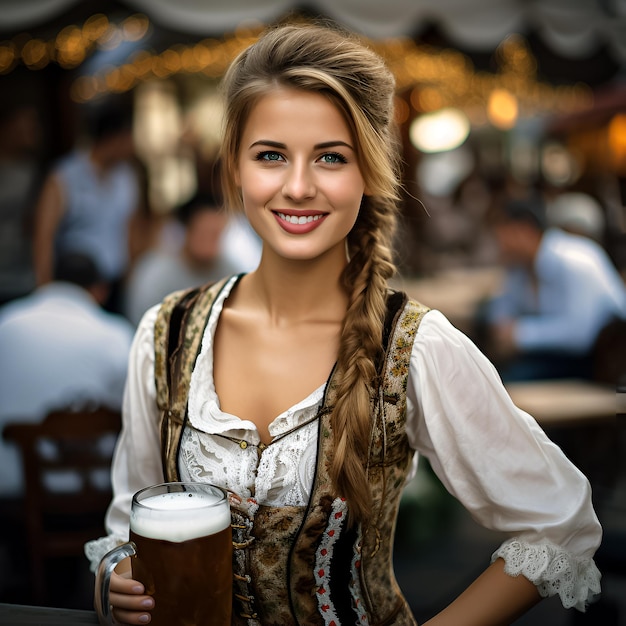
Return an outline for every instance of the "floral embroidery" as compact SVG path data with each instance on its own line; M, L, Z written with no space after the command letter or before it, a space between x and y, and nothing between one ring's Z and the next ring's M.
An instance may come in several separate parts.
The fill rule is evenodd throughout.
M330 568L335 544L341 535L341 528L347 513L347 504L345 498L336 498L332 504L332 509L329 519L328 526L317 549L314 574L317 587L317 594L319 610L326 626L338 625L339 621L327 590L330 586Z

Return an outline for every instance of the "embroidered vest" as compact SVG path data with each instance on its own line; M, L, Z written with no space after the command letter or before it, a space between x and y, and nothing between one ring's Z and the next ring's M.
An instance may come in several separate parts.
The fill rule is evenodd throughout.
M406 388L411 350L420 321L428 309L400 292L389 291L384 331L385 357L380 366L371 404L371 432L367 468L373 502L372 513L368 521L350 529L347 525L347 504L334 490L328 471L334 445L330 419L336 396L335 372L330 375L319 414L317 463L311 495L307 507L276 507L260 505L252 499L243 501L234 494L231 498L234 556L234 590L233 625L259 626L322 625L416 626L415 621L393 575L392 557L395 523L401 495L413 456L405 432ZM172 294L164 300L155 323L155 374L161 421L160 427L163 468L166 481L179 481L177 462L181 438L187 417L187 396L192 372L212 305L228 279L214 284Z

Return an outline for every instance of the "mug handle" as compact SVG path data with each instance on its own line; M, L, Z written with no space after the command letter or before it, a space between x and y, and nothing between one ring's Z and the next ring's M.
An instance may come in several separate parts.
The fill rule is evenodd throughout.
M99 622L101 626L113 626L114 623L109 600L110 580L112 573L119 562L128 557L136 556L136 545L132 542L127 542L113 549L104 555L98 566L96 574L96 590L94 598L95 608Z

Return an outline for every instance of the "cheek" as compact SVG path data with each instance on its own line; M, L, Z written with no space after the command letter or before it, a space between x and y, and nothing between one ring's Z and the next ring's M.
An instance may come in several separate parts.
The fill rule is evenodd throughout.
M281 183L278 175L274 175L270 172L266 172L260 173L254 170L247 170L243 167L240 173L240 187L244 203L251 203L255 205L265 205L281 188Z
M245 184L250 181L244 180L241 189L242 198L245 208L252 208L264 203L264 197L262 185Z
M327 188L328 195L333 198L333 202L336 206L357 212L360 208L365 190L364 182L358 177L356 177L352 180L338 180L332 186Z
M250 172L243 166L237 169L235 180L238 187L239 187L243 201L246 203L254 194L256 186Z

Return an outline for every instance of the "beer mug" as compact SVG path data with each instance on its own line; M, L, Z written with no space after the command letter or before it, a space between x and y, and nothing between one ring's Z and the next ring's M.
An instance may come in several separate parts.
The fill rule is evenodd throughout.
M196 624L222 626L231 623L232 585L232 538L230 510L226 493L216 486L200 483L164 483L139 490L132 498L129 542L115 548L104 556L97 570L95 605L99 620L103 626L113 624L109 599L110 577L117 564L126 557L131 557L132 578L141 582L147 592L155 598L151 626L171 626L175 624Z

